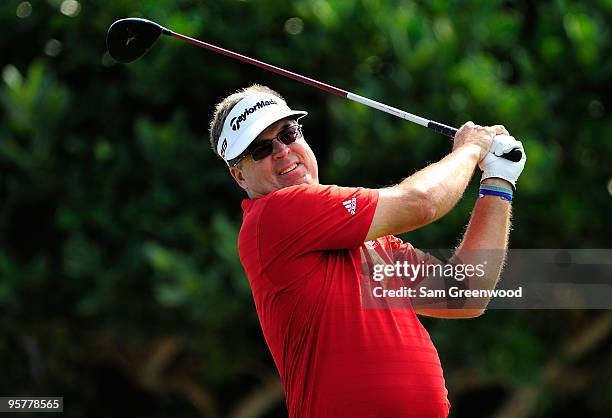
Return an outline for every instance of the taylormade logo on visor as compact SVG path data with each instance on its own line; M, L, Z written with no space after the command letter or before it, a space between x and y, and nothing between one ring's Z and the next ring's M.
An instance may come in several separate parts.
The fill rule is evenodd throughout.
M229 166L229 161L238 158L257 137L263 131L274 123L284 118L290 117L299 118L305 116L308 112L291 110L282 98L274 95L262 92L256 92L245 97L236 104L225 119L216 150Z
M270 105L279 104L274 100L263 100L258 102L253 106L244 110L244 112L240 115L231 119L230 121L230 125L233 131L236 131L240 129L240 123L245 122L249 115L257 111L258 110Z

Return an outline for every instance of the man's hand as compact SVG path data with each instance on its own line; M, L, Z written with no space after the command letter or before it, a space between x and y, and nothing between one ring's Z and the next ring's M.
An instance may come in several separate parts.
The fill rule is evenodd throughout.
M495 136L490 150L483 159L478 163L483 172L481 182L490 178L499 178L507 181L512 184L513 188L516 189L516 182L518 178L523 170L526 160L526 155L522 143L513 137L505 134ZM522 154L522 159L516 163L500 157L514 149L519 149Z
M366 240L371 240L386 235L404 233L426 225L440 218L450 211L460 199L473 175L476 165L488 152L495 135L509 134L502 125L487 127L478 126L469 122L462 126L455 136L453 151L441 160L411 175L395 186L378 190L378 204Z
M476 125L473 122L469 121L460 128L454 138L453 150L465 146L474 146L479 149L480 155L478 160L480 161L484 158L491 147L493 140L496 135L509 135L508 131L501 125L498 125L487 127Z

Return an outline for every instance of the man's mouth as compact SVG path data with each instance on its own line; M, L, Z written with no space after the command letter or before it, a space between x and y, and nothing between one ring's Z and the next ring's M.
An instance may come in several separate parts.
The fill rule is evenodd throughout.
M280 172L279 171L279 175L284 175L295 170L299 165L297 162L292 164Z

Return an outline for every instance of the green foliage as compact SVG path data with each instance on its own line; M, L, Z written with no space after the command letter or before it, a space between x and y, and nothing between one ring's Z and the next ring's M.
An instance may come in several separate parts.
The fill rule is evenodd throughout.
M130 65L119 65L105 52L104 37L112 20L127 16L144 16L189 35L456 127L467 121L503 124L525 144L529 160L518 186L511 240L514 248L607 248L612 243L610 219L612 134L611 103L606 87L612 77L611 2L396 1L392 2L323 0L194 2L185 0L80 2L75 16L60 12L63 1L30 0L30 14L24 2L13 0L0 4L0 328L0 356L3 366L2 394L51 394L71 398L65 416L115 415L117 409L101 410L102 395L122 386L134 409L143 408L134 416L229 416L232 408L275 375L236 249L243 194L210 149L207 130L214 103L229 92L256 82L267 84L281 92L292 106L310 111L304 130L318 157L322 182L375 187L393 184L450 151L450 142L435 133L374 110L172 39L161 40L144 58ZM478 390L501 386L507 394L535 382L545 394L537 405L537 416L556 416L574 408L592 411L591 416L611 416L609 367L610 350L594 348L566 365L562 349L597 316L586 312L533 312L493 312L476 321L425 321L440 352L452 396L463 397L471 381ZM455 210L439 222L406 235L406 239L421 248L448 248L457 242L468 219L476 190L474 184ZM550 363L577 372L574 386L546 381ZM591 392L584 381L599 383ZM283 399L273 398L269 411Z

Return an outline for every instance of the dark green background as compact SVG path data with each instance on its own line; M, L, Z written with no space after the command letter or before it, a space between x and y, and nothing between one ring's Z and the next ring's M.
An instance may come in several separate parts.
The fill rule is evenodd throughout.
M612 1L340 1L164 1L90 0L75 4L74 0L33 0L29 3L10 0L0 3L0 353L0 393L4 395L64 396L65 417L147 416L152 417L286 417L278 376L265 344L236 249L242 194L208 146L207 128L215 101L236 89L258 81L281 92L292 107L311 112L303 121L305 134L319 158L321 182L376 187L393 184L450 151L451 141L426 129L324 92L172 39L164 39L142 59L130 65L117 65L105 51L105 31L116 18L143 16L181 32L455 127L470 119L481 124L502 123L524 143L529 158L516 192L512 248L610 248L612 126L610 88L612 76ZM612 314L608 311L491 311L479 319L461 321L423 320L440 352L455 417L603 417L612 415ZM439 222L403 237L421 248L450 248L458 243L476 195L475 181L456 209Z

